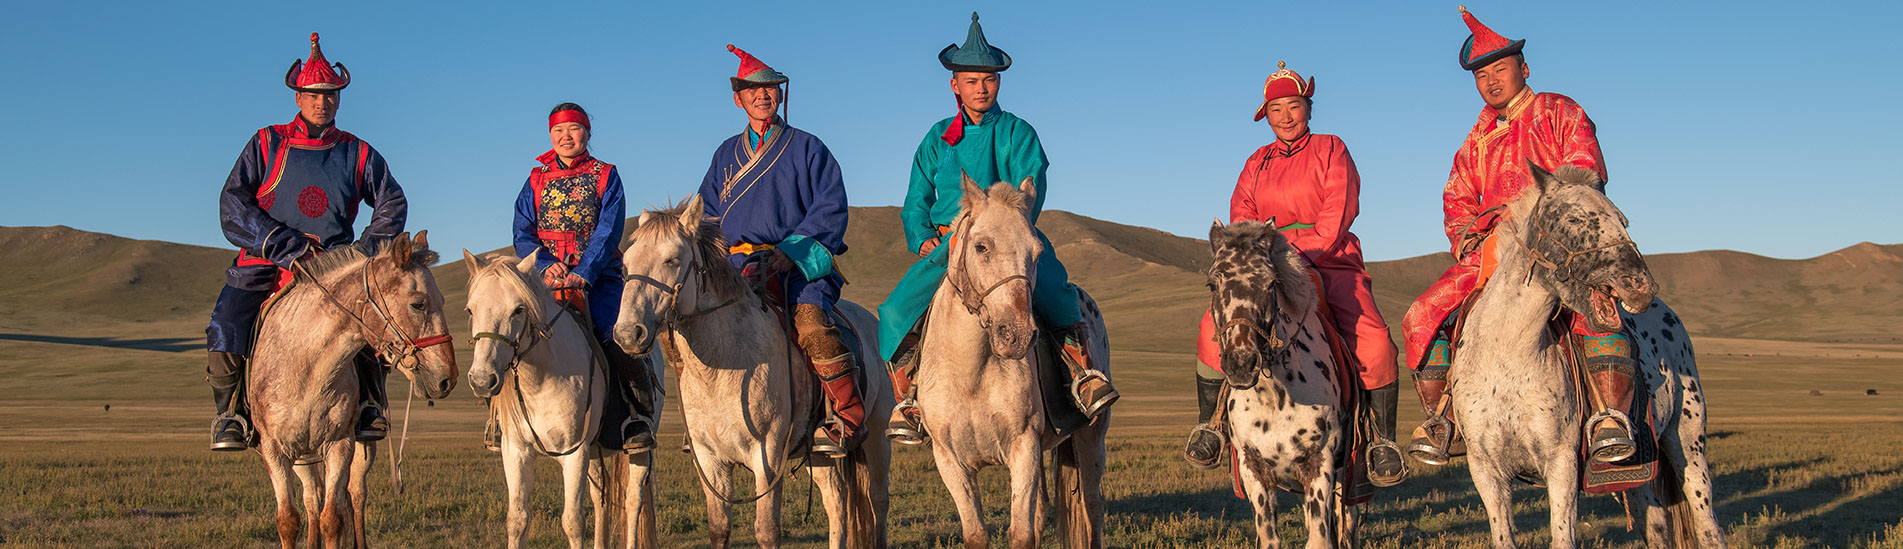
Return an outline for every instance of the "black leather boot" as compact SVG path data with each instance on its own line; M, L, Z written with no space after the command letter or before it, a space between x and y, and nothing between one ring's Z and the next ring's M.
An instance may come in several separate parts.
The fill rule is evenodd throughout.
M647 356L637 357L628 354L617 345L611 343L603 346L604 353L617 374L616 393L625 405L626 417L619 425L621 436L621 450L631 458L652 451L657 445L654 435L655 408L652 396L653 372Z
M1396 413L1398 397L1398 380L1385 386L1367 391L1374 438L1368 442L1365 452L1368 462L1367 467L1371 484L1382 487L1394 486L1406 480L1410 473L1400 447L1395 443Z
M355 439L364 442L372 442L384 439L389 432L389 423L383 412L388 404L386 389L387 370L373 354L366 350L357 355L355 359L359 374L360 396L360 410Z
M217 416L214 421L210 449L216 451L242 451L247 449L249 440L249 422L245 412L242 382L245 365L245 356L210 350L207 380L212 387Z
M1215 413L1222 404L1219 400L1225 382L1221 379L1207 379L1198 377L1196 382L1199 411L1199 424L1192 430L1184 455L1185 460L1196 467L1204 469L1213 469L1219 465L1227 445L1223 432L1213 427L1210 423Z

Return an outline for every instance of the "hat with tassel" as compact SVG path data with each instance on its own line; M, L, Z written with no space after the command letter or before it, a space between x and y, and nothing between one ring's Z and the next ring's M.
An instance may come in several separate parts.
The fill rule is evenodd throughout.
M285 82L288 87L301 92L330 93L339 91L350 85L350 72L340 62L333 65L326 60L318 44L319 34L314 32L310 35L311 53L308 61L294 61L285 75Z
M734 91L757 87L775 86L790 81L787 76L773 69L745 51L729 43L725 48L741 59L736 75L730 79Z
M1310 77L1305 82L1299 74L1286 68L1286 62L1278 61L1278 70L1267 77L1263 87L1263 102L1256 111L1253 119L1259 121L1266 117L1269 102L1280 98L1296 96L1307 98L1312 98L1315 90L1314 78Z
M1520 53L1525 43L1525 39L1517 40L1509 40L1478 21L1462 4L1458 8L1471 33L1461 48L1459 61L1464 70L1473 71L1487 66L1503 58Z

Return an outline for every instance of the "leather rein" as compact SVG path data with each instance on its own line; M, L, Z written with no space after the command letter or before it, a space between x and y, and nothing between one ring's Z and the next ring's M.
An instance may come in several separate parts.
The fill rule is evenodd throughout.
M968 265L969 253L957 246L958 235L969 229L972 222L967 218L960 221L958 228L949 232L949 239L946 243L954 247L949 252L958 254L955 262L956 276L948 276L954 295L958 296L968 313L984 318L985 308L984 301L994 292L1009 283L1016 281L1022 281L1029 287L1032 283L1026 274L1014 274L997 280L981 291L973 293Z
M1223 337L1233 329L1241 329L1249 333L1254 340L1264 343L1268 348L1268 353L1262 353L1258 346L1258 354L1266 354L1277 364L1287 364L1291 352L1287 343L1288 339L1276 336L1281 332L1277 320L1281 316L1273 313L1279 303L1270 303L1270 314L1264 316L1268 317L1266 329L1262 318L1230 318L1217 327L1218 345ZM1278 295L1279 280L1272 279L1265 293L1271 296ZM1216 297L1212 291L1212 314L1224 310L1217 307ZM1267 368L1260 368L1257 377L1271 376Z
M698 249L693 249L693 258L674 283L669 284L642 273L630 273L622 275L624 281L638 282L655 288L671 298L666 317L661 321L662 329L654 337L662 342L665 349L664 356L668 363L678 369L680 362L672 348L672 335L676 332L678 323L688 322L740 302L744 294L736 295L712 307L683 313L679 309L681 292L690 276L697 277L696 294L696 306L699 295L705 293L709 274Z
M555 314L545 321L541 321L539 310L532 308L528 309L531 317L523 337L529 341L524 346L519 340L497 332L478 332L473 335L470 342L472 348L479 339L490 339L505 344L513 351L510 362L503 370L497 373L499 378L513 372L517 374L514 391L524 424L528 427L531 442L537 452L550 457L566 456L580 449L588 443L587 437L578 437L574 445L559 452L551 452L544 443L533 423L523 392L518 368L524 356L542 342L551 339L550 332L559 320L566 317L576 320L577 324L581 324L579 317L575 317L568 307L557 305ZM586 423L591 415L594 402L591 397L597 366L606 360L598 356L590 364L582 394L587 403L578 420L581 425L572 432L586 433Z

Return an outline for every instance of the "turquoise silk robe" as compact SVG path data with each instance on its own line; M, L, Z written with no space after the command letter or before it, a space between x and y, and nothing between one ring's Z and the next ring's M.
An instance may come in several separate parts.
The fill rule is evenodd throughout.
M962 123L962 115L942 120L928 132L915 153L909 189L901 214L909 250L916 252L926 241L939 237L937 226L951 224L961 211L961 171L984 187L1001 181L1016 185L1028 176L1037 192L1030 216L1034 225L1047 195L1046 174L1049 164L1035 130L1028 122L995 106L978 124L966 124L963 137L953 146L940 138L952 123ZM914 264L879 308L881 350L890 361L903 337L923 316L946 273L948 246L940 246ZM1044 248L1037 260L1037 273L1033 295L1033 311L1041 323L1054 327L1069 326L1081 320L1077 289L1068 282L1068 272L1055 256L1048 238L1034 228Z

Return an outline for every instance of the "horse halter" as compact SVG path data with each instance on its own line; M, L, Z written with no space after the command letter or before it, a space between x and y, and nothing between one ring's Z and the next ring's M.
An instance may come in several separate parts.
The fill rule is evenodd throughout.
M1531 247L1522 241L1518 244L1528 255L1534 266L1545 268L1552 272L1558 282L1567 282L1570 278L1570 267L1575 260L1582 256L1601 251L1623 247L1631 247L1634 253L1643 256L1629 236L1610 243L1582 250L1573 250L1562 242L1552 238L1547 231L1547 223L1541 223L1542 219L1535 218L1528 220L1534 231L1531 237ZM1567 254L1557 262L1550 259L1540 252L1540 248L1550 246ZM1544 197L1535 203L1534 212L1543 211Z
M362 282L364 297L360 302L367 302L385 324L386 329L397 336L396 340L374 343L378 353L400 369L414 372L417 368L417 356L426 348L449 343L454 339L446 332L421 338L412 338L396 325L375 297L374 289L369 275L370 263L366 262L362 269ZM293 268L311 281L334 306L349 316L367 331L374 332L363 318L346 306L300 262L293 262Z
M508 346L512 352L510 362L502 369L496 372L498 379L515 370L525 355L542 342L551 338L549 332L560 319L569 312L569 308L557 306L557 312L546 321L541 321L539 311L533 307L526 308L530 315L529 322L525 324L525 328L522 338L527 340L526 345L519 339L497 332L476 332L469 341L472 349L480 339L490 339Z
M1217 327L1218 344L1232 329L1241 329L1247 332L1253 341L1259 342L1256 353L1267 357L1275 364L1287 364L1291 353L1287 339L1278 337L1278 316L1273 311L1275 303L1269 303L1270 313L1257 318L1229 318ZM1251 383L1247 386L1239 387L1245 389L1254 386L1254 380L1270 375L1267 368L1260 368L1256 376L1250 377ZM1272 278L1264 294L1272 296L1277 295L1278 280ZM1225 310L1217 306L1217 296L1212 292L1211 309L1215 315ZM1268 348L1266 353L1261 349L1264 345ZM1265 317L1267 326L1263 327Z

